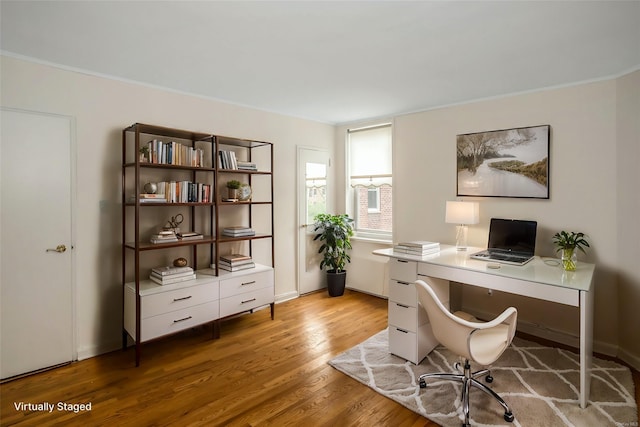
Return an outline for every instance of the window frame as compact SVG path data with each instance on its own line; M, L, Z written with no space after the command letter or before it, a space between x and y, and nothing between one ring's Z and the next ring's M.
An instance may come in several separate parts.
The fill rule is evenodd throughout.
M391 243L393 240L393 220L390 231L374 229L359 228L358 210L357 206L358 202L357 190L351 185L352 177L350 169L351 163L351 152L350 135L356 132L377 129L377 128L388 127L391 135L391 150L393 153L393 124L390 120L377 123L365 126L347 128L345 134L345 190L346 208L347 212L354 220L354 239L372 240L385 243ZM372 213L382 213L380 193L380 187L376 187L377 193L378 209L374 211L367 210ZM391 203L391 214L393 218L393 203ZM392 181L393 175L393 170L389 177ZM393 184L391 183L392 192L393 190Z

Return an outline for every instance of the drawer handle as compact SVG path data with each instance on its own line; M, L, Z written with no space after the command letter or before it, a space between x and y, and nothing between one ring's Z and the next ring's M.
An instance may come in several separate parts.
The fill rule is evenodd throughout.
M408 263L408 261L406 260L397 259L396 261L402 263Z
M412 284L410 284L410 283L402 281L397 281L398 284L407 285L407 286Z
M256 298L252 298L252 299L240 302L242 303L240 304L243 304L251 302L256 301Z
M408 331L402 329L396 328L397 331L400 332L407 334L408 334Z
M189 320L190 319L192 319L192 316L189 316L181 319L175 320L173 322L174 324L177 323Z
M255 279L254 281L246 282L242 283L241 286L249 285L254 284L256 283Z
M404 308L409 308L409 307L408 305L404 305L402 304L396 303L397 306Z
M191 298L192 298L191 294L190 296L188 296L180 298L174 298L173 301L175 302L180 301L187 300Z

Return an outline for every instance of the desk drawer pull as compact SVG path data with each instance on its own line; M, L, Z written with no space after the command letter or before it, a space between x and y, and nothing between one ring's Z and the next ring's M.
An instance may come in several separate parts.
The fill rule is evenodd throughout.
M406 334L410 333L408 331L398 328L395 329L399 332L401 332Z
M193 298L192 297L190 294L189 296L178 298L174 298L173 301L176 302L191 299L189 298Z
M241 283L241 286L249 285L257 283L256 282L255 280L253 281Z
M410 262L406 260L396 259L397 262L403 263L407 263Z
M192 319L192 316L189 316L181 319L175 320L173 322L174 324L177 323L185 321Z
M242 303L240 304L243 304L251 302L256 301L256 298L252 298L252 299L240 302Z
M409 306L408 305L404 305L402 304L396 303L397 306L403 308L409 308Z
M411 285L411 283L402 281L397 281L398 284L405 285Z

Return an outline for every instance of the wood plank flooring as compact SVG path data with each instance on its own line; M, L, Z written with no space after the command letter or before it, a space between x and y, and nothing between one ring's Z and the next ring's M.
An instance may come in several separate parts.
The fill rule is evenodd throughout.
M347 290L342 298L329 298L323 291L277 305L275 321L270 320L268 309L221 322L221 339L212 341L210 326L198 328L144 345L141 366L135 367L133 349L114 352L16 380L0 385L0 425L41 426L50 425L187 426L214 425L237 426L272 425L343 426L356 425L377 426L437 426L330 367L326 361L387 327L387 300ZM21 402L35 404L46 402L56 406L52 412L16 410L15 404ZM57 402L72 404L91 403L91 411L73 412L58 411ZM637 399L639 375L634 371Z

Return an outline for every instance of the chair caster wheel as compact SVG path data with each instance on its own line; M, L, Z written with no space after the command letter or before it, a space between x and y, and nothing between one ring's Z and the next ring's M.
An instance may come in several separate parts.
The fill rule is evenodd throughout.
M492 383L494 379L491 375L487 375L489 376L486 376L485 381L488 383Z
M420 380L419 383L419 387L422 388L426 388L427 386L426 381L424 380Z
M505 412L504 417L505 421L509 422L513 422L514 420L514 415L510 412L506 413Z

